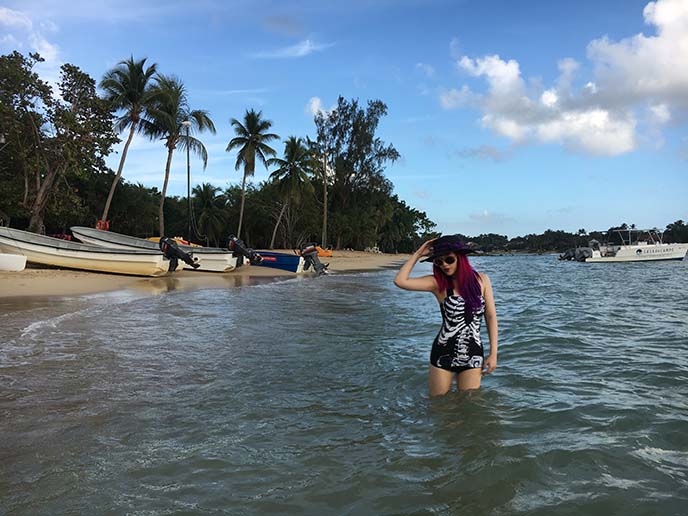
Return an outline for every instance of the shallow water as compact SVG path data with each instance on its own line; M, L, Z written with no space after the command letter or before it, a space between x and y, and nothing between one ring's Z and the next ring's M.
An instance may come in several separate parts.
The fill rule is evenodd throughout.
M492 277L500 323L499 367L476 393L454 393L430 401L427 396L427 359L441 316L432 295L400 291L392 286L393 271L336 275L220 290L168 292L146 297L133 293L0 303L0 514L398 514L685 515L688 502L688 263L638 264L576 264L545 257L478 257L473 264Z

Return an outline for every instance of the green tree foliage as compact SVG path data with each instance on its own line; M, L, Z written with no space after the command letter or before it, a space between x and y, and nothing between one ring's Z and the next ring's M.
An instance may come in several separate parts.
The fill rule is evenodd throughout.
M216 130L213 122L205 110L192 110L188 103L188 96L184 85L180 79L170 76L159 75L155 79L155 84L151 89L151 95L154 99L148 111L151 123L147 130L149 135L164 140L168 153L165 169L164 179L159 208L159 235L163 237L165 233L164 214L164 206L173 154L176 148L188 149L201 158L204 170L207 165L208 157L207 150L200 140L190 135L199 132L208 131L215 134Z
M223 239L226 222L226 212L224 209L224 196L219 194L221 189L208 183L204 183L193 188L194 199L193 200L195 217L197 220L198 230L200 233L200 237L204 239L207 247L211 244L217 248Z
M296 221L304 195L314 192L309 176L317 165L308 149L300 138L292 136L285 143L284 158L272 158L267 161L267 165L279 167L269 177L275 184L279 195L282 201L282 207L274 228L269 248L273 248L277 231L285 211L289 210L285 222L286 241L288 246L296 245L293 240Z
M156 64L146 67L146 59L135 61L132 55L128 60L121 61L116 67L105 74L100 84L101 89L105 91L105 99L110 105L112 109L121 113L116 122L116 131L122 132L129 128L129 134L122 152L117 172L114 178L100 219L106 221L116 187L120 180L130 144L136 131L145 134L152 134L151 122L145 118L145 111L154 104L155 99L151 87L152 79L156 72Z
M688 226L682 220L678 220L673 223L667 225L664 235L664 241L667 242L684 243L688 242Z
M240 238L245 204L246 180L254 175L256 158L267 168L268 157L275 156L277 152L267 143L280 137L276 134L267 132L272 126L272 121L262 118L262 111L246 110L243 122L233 118L230 123L235 132L235 136L228 144L226 148L227 153L238 148L235 170L239 170L243 167L243 174L241 192L241 200L239 212L239 221L236 236Z
M23 194L19 206L25 210L23 215L29 217L28 230L36 232L45 232L44 216L51 201L57 217L80 207L81 201L71 188L69 179L106 172L104 160L118 139L113 130L113 115L108 104L96 94L95 81L77 67L69 64L62 65L59 86L60 97L56 97L48 86L33 72L33 67L42 59L35 53L26 58L15 52L9 55L0 57L0 74L2 78L2 125L5 137L12 145L11 150L13 162L3 174L8 174L16 192L17 181L24 180Z
M331 215L331 222L328 227L338 247L363 247L375 245L380 241L380 230L392 218L393 206L390 199L393 184L383 175L385 164L395 162L400 156L398 152L391 144L387 145L376 134L380 119L387 114L387 106L380 100L369 101L364 110L356 99L349 101L340 96L336 107L329 114L319 113L315 118L318 146L326 153L333 172L329 211Z

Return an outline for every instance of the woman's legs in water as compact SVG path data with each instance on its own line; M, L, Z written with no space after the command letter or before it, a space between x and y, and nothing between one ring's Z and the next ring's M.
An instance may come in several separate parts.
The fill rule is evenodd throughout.
M450 391L452 383L455 373L430 365L429 378L429 389L431 397L443 395Z
M482 370L481 368L474 368L463 371L457 375L457 386L458 390L463 391L468 390L479 389L481 384Z
M430 365L429 386L430 396L440 396L448 393L451 389L452 382L455 375L458 390L461 391L471 390L480 388L481 382L482 372L481 368L469 369L458 374Z

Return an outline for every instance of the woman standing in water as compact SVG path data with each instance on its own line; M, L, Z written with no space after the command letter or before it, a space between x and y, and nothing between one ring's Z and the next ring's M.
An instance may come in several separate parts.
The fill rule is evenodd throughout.
M466 255L473 251L463 243L457 235L447 235L424 243L401 268L394 280L395 285L405 290L433 292L439 303L443 321L442 326L433 343L430 359L429 387L431 396L443 395L450 391L455 376L458 390L479 389L482 375L491 373L497 367L498 326L491 283L487 275L473 270ZM433 274L415 278L408 277L418 260L424 262L433 261ZM486 321L490 347L490 355L485 360L480 334L480 325L483 314Z

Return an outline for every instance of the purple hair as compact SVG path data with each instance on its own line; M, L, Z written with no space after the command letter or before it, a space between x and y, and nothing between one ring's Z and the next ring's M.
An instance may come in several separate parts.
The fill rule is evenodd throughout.
M457 261L457 269L453 277L449 277L443 272L441 268L433 264L433 274L440 291L446 291L450 286L453 290L456 283L459 291L454 294L460 294L465 302L465 316L468 321L472 320L474 314L480 310L482 306L481 297L482 293L479 281L479 275L472 267L466 255L462 253L456 253Z

